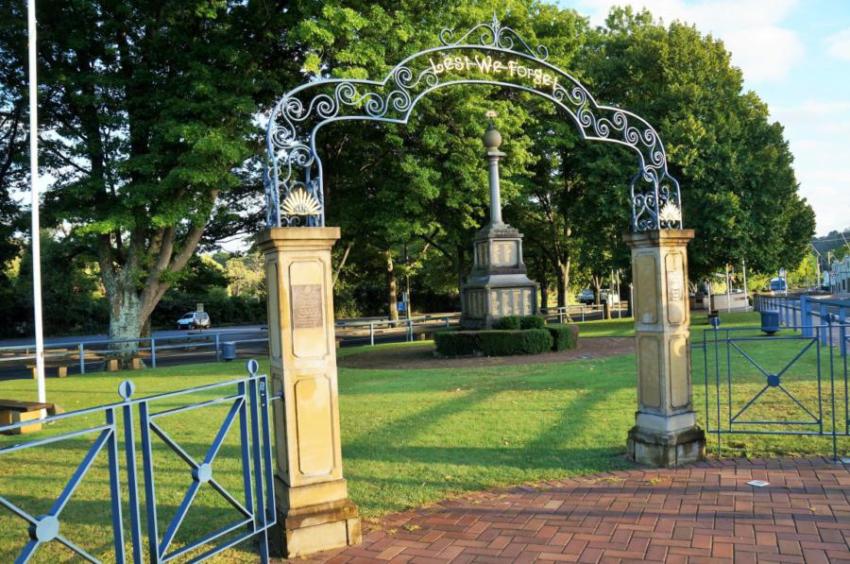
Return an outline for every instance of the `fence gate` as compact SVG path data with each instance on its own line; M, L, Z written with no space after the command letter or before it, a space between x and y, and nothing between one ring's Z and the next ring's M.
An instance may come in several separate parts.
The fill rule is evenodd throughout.
M56 464L76 468L48 512L38 515L10 499L22 492L8 491L17 480L31 477L14 475L0 484L0 506L15 515L29 539L15 561L25 564L49 543L59 543L87 562L101 562L84 547L85 538L74 538L65 531L64 510L88 475L89 489L104 481L102 496L110 504L112 551L107 558L122 564L129 560L135 562L202 561L250 538L257 541L260 560L268 562L268 530L276 523L269 416L267 375L257 375L257 362L248 362L249 377L133 399L134 385L127 380L118 389L124 401L0 427L0 432L11 432L36 423L44 427L33 439L0 447L0 465L14 452L43 457L62 441L86 441L81 460L56 460ZM175 543L175 539L198 495L206 489L226 501L228 521ZM190 412L204 417L203 429L192 427L188 436L177 440L167 431L169 419ZM92 475L91 468L104 451L107 461L106 477ZM162 519L163 496L180 502L168 518ZM239 486L225 485L216 470L227 467L230 479L237 473ZM176 456L185 466L176 470L163 464L166 456ZM195 436L213 431L212 443ZM61 432L52 432L52 424L63 428ZM147 522L143 536L142 514ZM217 415L224 413L223 421L219 424Z
M806 436L826 438L833 461L841 461L850 444L850 410L848 404L848 358L843 353L850 337L847 324L838 322L837 318L826 316L824 325L800 326L788 322L773 336L765 335L760 328L716 328L704 330L701 345L703 356L704 413L706 433L714 436L719 454L723 435L780 436Z

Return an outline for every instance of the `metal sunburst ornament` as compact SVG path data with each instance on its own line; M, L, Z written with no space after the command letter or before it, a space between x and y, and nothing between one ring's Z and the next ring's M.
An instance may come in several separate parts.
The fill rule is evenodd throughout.
M659 214L659 221L666 222L669 224L674 224L680 222L682 218L681 210L674 204L669 202L664 205Z
M314 196L301 188L299 188L291 191L282 204L282 208L285 214L291 216L305 216L316 215L321 212L321 205Z

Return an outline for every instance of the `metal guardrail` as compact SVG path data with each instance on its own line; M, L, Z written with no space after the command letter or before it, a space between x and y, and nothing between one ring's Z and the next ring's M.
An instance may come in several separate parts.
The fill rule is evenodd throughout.
M272 450L268 409L270 400L266 375L257 375L258 364L253 360L248 363L249 376L245 378L179 390L138 399L132 398L134 386L129 380L119 385L119 393L124 401L17 423L0 427L1 434L36 424L42 425L62 421L81 424L75 430L32 439L0 448L0 456L50 445L73 438L95 435L95 440L46 514L35 516L0 494L0 506L25 522L29 538L15 563L27 563L41 546L55 541L65 546L87 562L101 561L60 531L63 510L88 472L99 453L106 450L108 458L109 492L111 511L114 560L122 564L127 560L121 498L126 494L130 528L129 540L134 564L143 562L144 545L148 546L146 560L152 563L164 563L198 550L203 552L193 555L193 561L204 560L250 538L258 539L261 562L268 562L268 531L276 522L272 466ZM172 415L211 406L229 406L228 412L201 462L195 459L159 425L159 421ZM163 532L158 529L154 435L187 465L186 476L192 480L176 511ZM223 497L238 515L233 521L173 549L173 541L201 488L210 488ZM239 457L242 476L242 491L236 496L221 485L214 475L213 467L228 433L238 419ZM223 390L216 398L199 401L188 399L181 406L158 410L157 405L163 401L215 390ZM144 479L144 504L146 519L146 543L142 533L141 500L139 493L139 470L136 452L137 440L141 449L141 473ZM85 419L91 415L102 416L105 423L92 425ZM123 433L123 445L119 445L119 419ZM122 469L118 451L123 451L125 462ZM139 435L135 426L135 414L139 419ZM8 480L5 485L14 484L16 480Z
M349 334L339 338L345 338L368 337L370 346L374 346L376 336L391 334L398 335L398 329L402 329L406 341L414 341L418 327L420 335L428 330L437 330L451 327L459 324L461 313L452 313L451 314L431 315L421 316L416 318L392 320L384 319L373 319L358 321L341 320L336 322L336 328L356 331L360 329L369 332L365 335Z
M48 361L69 365L76 364L81 374L85 374L91 364L101 364L112 358L116 358L120 352L116 346L123 344L135 344L134 356L148 359L152 367L156 368L159 356L165 351L208 349L215 354L216 361L220 359L223 342L233 342L237 344L267 343L269 337L244 339L229 338L230 335L247 333L249 331L221 331L165 337L152 337L137 339L102 339L82 341L68 341L45 344L45 356ZM35 362L35 348L33 344L0 347L0 366L25 362Z
M564 323L568 321L581 322L586 321L586 317L597 313L604 314L605 308L605 304L572 304L572 305L553 308L541 308L541 314L549 320L557 319L559 323ZM619 301L611 307L611 316L615 318L615 312L618 319L631 317L629 302Z

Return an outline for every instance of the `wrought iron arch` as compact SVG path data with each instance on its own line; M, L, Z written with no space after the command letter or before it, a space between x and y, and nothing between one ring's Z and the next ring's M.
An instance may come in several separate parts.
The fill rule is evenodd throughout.
M420 99L437 89L458 84L478 84L517 89L549 99L569 115L583 139L615 143L629 148L638 154L638 169L630 181L633 232L682 228L681 195L678 181L669 174L665 149L656 130L641 117L624 109L598 104L589 91L574 77L548 62L548 49L544 46L531 47L510 27L502 26L495 16L491 22L476 25L453 42L453 30L443 29L439 35L441 45L417 52L398 63L382 81L359 79L327 79L308 82L288 92L276 103L269 117L266 135L267 160L264 176L268 226L324 226L324 208L322 162L316 148L316 137L323 125L346 120L362 120L406 124ZM499 74L504 80L485 78Z

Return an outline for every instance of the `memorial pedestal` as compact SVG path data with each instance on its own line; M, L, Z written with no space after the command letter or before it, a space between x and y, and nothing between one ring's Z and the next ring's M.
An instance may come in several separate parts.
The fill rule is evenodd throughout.
M539 286L528 278L522 250L522 233L502 221L499 172L499 160L506 155L498 150L502 142L501 135L491 122L483 138L488 164L490 191L490 222L477 232L473 244L474 258L472 271L461 290L461 303L462 307L461 326L465 329L490 329L497 320L509 316L528 316L537 314L537 294Z
M283 401L273 403L276 446L275 490L281 531L272 542L288 558L304 556L315 552L360 543L361 529L357 508L348 498L346 483L342 475L332 283L331 250L339 235L339 228L298 227L268 229L259 235L259 246L264 254L268 300L270 375L273 394L283 393Z
M522 235L514 228L505 224L489 224L477 233L474 242L474 262L472 271L462 289L462 327L470 329L490 328L494 321L506 316L522 316L535 315L537 311L537 297L538 285L528 278L522 254Z
M638 381L638 408L635 425L628 434L628 454L634 461L655 466L668 467L696 461L704 458L705 440L704 432L697 425L692 403L692 392L687 274L687 245L694 235L693 230L661 230L628 234L624 238L631 248L633 277Z

